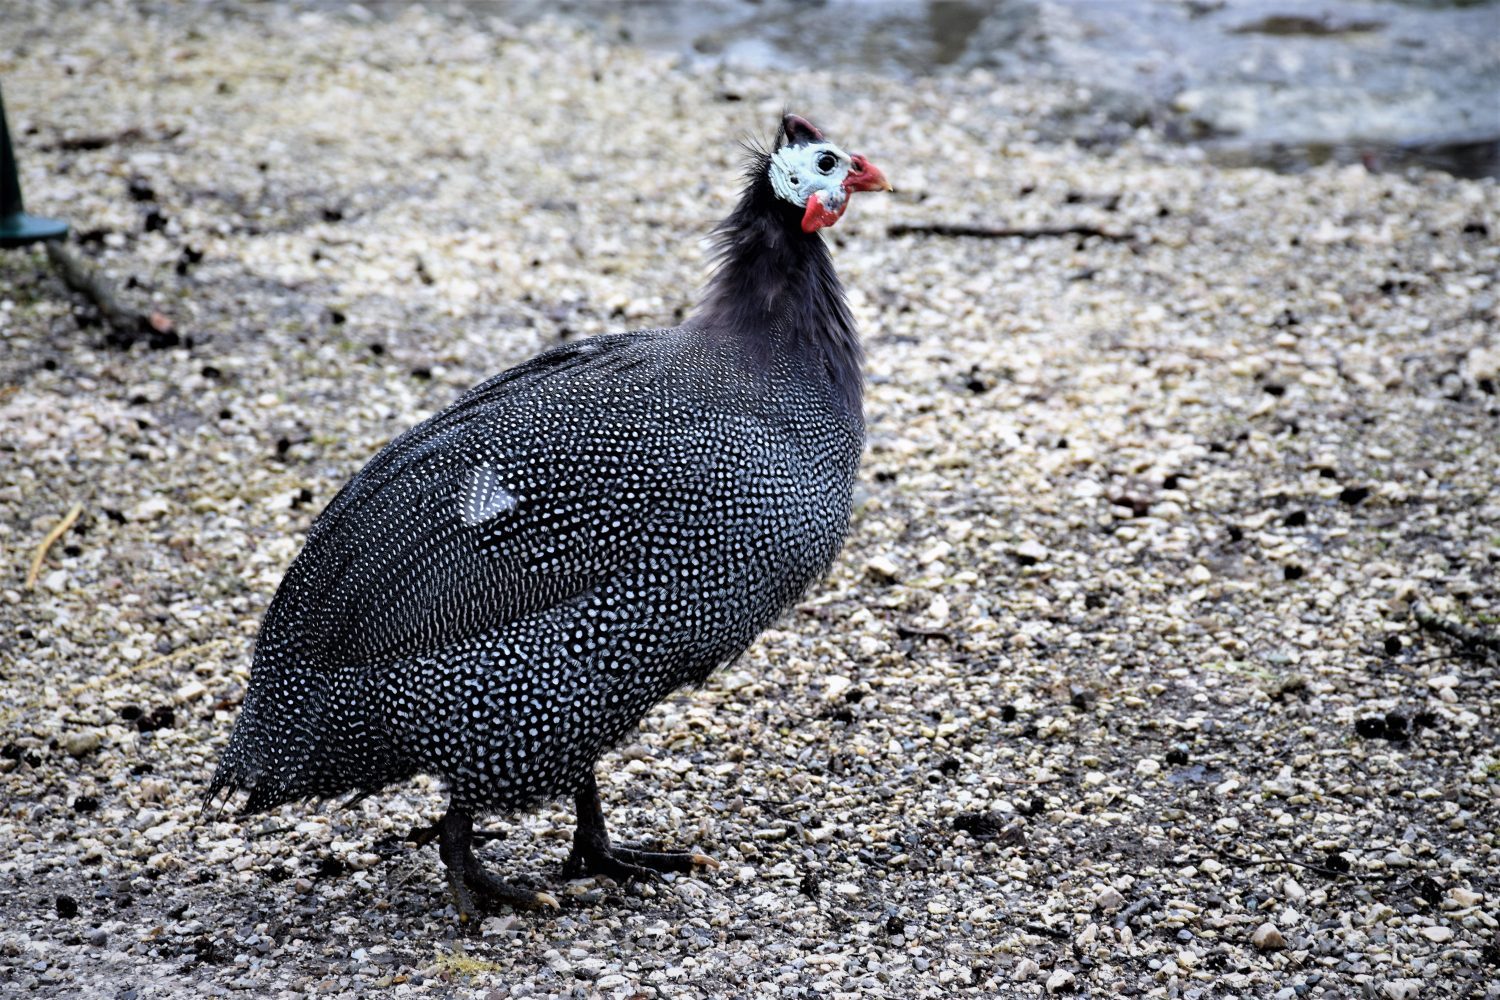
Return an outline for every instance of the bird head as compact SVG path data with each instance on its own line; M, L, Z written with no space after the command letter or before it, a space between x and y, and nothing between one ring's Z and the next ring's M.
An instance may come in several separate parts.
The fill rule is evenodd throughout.
M862 156L848 153L828 140L814 125L797 115L787 114L783 119L781 140L771 155L768 168L771 185L778 198L802 210L801 229L808 234L837 222L847 208L851 193L858 191L889 191L893 189L881 171Z

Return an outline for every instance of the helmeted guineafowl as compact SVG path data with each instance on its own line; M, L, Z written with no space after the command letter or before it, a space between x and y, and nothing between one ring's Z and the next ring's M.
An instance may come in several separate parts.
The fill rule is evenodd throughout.
M829 567L846 535L863 436L861 345L819 230L839 220L853 192L891 189L878 168L830 143L810 122L788 114L773 150L753 153L747 188L717 233L718 264L699 309L679 328L601 336L555 349L487 381L387 446L339 492L313 525L262 622L245 703L207 794L248 790L245 812L264 810L291 800L370 792L419 772L441 776L451 793L448 811L433 828L461 920L476 915L475 898L525 907L556 904L550 896L504 884L479 866L472 849L474 815L524 808L561 794L575 795L579 825L565 871L627 879L713 863L701 854L639 852L609 844L593 771L596 761L665 696L733 660Z

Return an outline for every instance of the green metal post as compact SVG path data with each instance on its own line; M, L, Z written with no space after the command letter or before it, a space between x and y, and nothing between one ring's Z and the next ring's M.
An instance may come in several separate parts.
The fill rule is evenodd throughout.
M0 99L0 249L24 246L37 241L61 239L67 235L69 226L65 221L30 215L24 211L20 184L2 99Z

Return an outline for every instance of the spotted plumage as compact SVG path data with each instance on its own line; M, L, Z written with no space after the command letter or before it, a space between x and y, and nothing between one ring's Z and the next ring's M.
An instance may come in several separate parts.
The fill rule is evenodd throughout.
M209 791L247 790L246 810L263 810L294 799L370 792L419 772L441 775L451 792L450 809L439 830L461 916L474 911L470 891L526 906L528 897L482 873L467 846L472 815L521 809L564 793L577 796L581 822L570 867L626 876L683 865L682 858L609 847L591 771L600 754L622 739L657 701L734 659L831 564L845 537L862 435L858 339L822 238L804 226L818 193L777 191L770 178L773 152L826 139L800 119L788 115L779 150L756 155L742 201L719 231L720 263L703 305L683 327L604 336L554 349L473 389L452 406L397 438L344 487L315 522L262 622L246 701ZM879 170L841 152L843 203L851 191L886 188Z

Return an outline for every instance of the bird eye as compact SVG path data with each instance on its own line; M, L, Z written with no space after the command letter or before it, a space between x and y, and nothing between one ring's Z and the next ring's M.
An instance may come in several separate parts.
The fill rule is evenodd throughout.
M830 153L825 152L818 157L817 166L820 171L824 173L830 173L838 162L836 157Z

